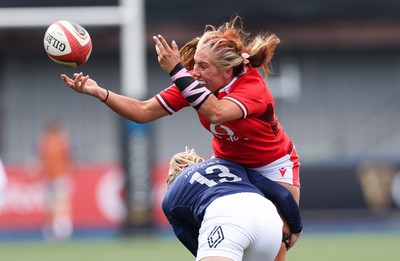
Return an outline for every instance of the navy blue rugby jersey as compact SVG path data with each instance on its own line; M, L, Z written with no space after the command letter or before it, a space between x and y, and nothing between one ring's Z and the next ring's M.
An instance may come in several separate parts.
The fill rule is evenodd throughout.
M215 199L226 195L245 192L253 192L264 196L273 202L278 208L289 225L293 233L300 233L303 228L299 207L292 194L286 188L254 171L247 171L242 165L226 160L218 158L213 158L201 163L195 164L188 167L176 178L167 191L162 202L162 208L173 229L176 236L194 256L196 256L198 241L198 233L207 207Z
M173 182L167 191L164 198L162 205L164 213L169 220L175 217L183 218L191 223L200 227L207 206L215 199L226 195L244 192L252 192L264 196L258 188L250 182L245 169L243 166L233 162L218 158L213 158L200 163L191 165L184 170Z

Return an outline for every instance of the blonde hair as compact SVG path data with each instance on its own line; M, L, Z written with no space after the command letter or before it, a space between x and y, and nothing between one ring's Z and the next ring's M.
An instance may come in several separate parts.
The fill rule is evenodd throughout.
M189 149L186 147L184 152L180 152L174 155L171 160L170 162L170 166L167 178L167 183L168 187L170 186L175 179L184 169L190 165L195 163L199 163L204 161L204 159L197 154L194 149Z
M250 39L249 34L244 31L242 21L240 16L236 16L229 22L227 22L217 28L211 25L206 25L204 34L200 37L196 37L180 49L181 61L188 70L193 69L194 63L194 55L197 50L202 50L206 52L212 60L211 62L220 70L232 68L234 76L241 75L246 64L250 67L257 68L261 67L267 78L270 71L269 66L275 51L276 46L280 43L280 39L275 34L261 33Z

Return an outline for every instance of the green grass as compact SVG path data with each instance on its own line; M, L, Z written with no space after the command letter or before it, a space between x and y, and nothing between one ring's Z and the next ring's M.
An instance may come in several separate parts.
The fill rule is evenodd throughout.
M293 249L289 251L287 260L298 260L302 261L309 260L339 261L345 261L349 260L356 261L360 260L365 261L393 261L400 260L400 255L397 250L400 246L400 234L396 233L374 233L370 233L354 234L346 233L322 235L311 235L302 237Z
M136 237L131 239L111 240L75 240L70 242L58 244L47 244L40 241L5 242L0 242L0 260L11 261L55 261L107 261L111 260L120 261L137 261L141 260L148 261L171 260L177 261L194 260L190 253L174 238L142 237L143 238ZM295 260L300 261L320 260L329 261L358 260L369 261L367 260L391 261L400 260L400 253L397 251L400 246L400 234L390 233L365 233L359 234L341 233L319 234L303 235L295 247L288 252L287 261Z
M147 261L158 260L193 260L191 254L173 238L166 239L145 237L143 238L138 238L114 240L76 240L69 242L48 244L41 241L29 241L17 243L0 243L0 259L7 261L92 261L126 261L143 260Z

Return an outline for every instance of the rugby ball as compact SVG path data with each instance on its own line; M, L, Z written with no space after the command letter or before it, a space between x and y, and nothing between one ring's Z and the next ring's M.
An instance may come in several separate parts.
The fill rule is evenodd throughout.
M52 60L56 63L63 66L73 68L80 66L86 63L90 56L92 49L92 42L89 34L83 27L76 23L64 20L60 20L50 25L47 30L44 37L44 47L47 54L50 58Z

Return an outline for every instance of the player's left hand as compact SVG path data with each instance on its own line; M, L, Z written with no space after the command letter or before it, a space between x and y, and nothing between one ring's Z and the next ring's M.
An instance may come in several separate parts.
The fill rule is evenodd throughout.
M158 61L162 69L168 73L170 73L173 69L180 61L180 55L178 47L175 41L172 41L171 46L167 43L165 39L160 35L156 35L158 36L153 36L153 38L156 44L155 48L158 56Z

